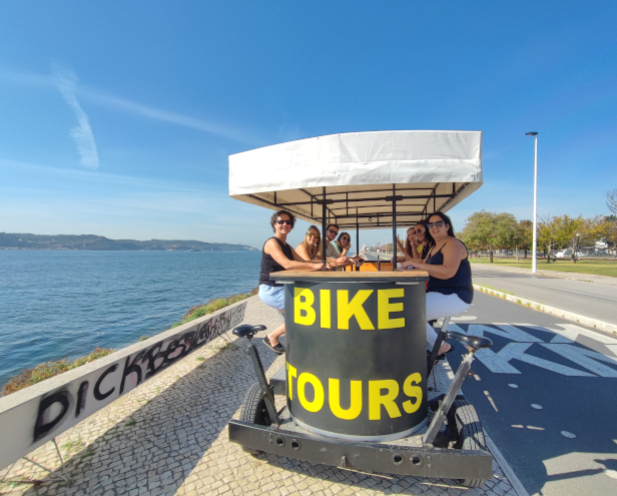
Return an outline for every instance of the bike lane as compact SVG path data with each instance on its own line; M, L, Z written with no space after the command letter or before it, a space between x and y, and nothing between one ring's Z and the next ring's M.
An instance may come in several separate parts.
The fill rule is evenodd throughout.
M473 375L468 377L463 387L464 394L477 410L484 427L530 495L617 494L617 343L617 339L560 319L493 297L476 293L473 307L459 319L454 318L449 330L487 337L494 341L493 349L478 351L472 368ZM466 349L459 343L451 340L456 350L447 357L455 372Z

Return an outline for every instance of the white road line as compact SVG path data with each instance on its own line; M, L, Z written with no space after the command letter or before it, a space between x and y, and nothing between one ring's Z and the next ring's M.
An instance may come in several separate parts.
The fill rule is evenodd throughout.
M568 367L530 355L526 355L525 351L533 344L529 343L508 343L497 355L497 356L507 362L514 359L557 373L567 376L594 377L591 374Z
M617 360L587 349L576 346L565 344L551 344L543 343L542 346L557 354L561 355L593 373L601 377L617 377L617 370L611 368L601 364L597 361L603 361L617 366Z

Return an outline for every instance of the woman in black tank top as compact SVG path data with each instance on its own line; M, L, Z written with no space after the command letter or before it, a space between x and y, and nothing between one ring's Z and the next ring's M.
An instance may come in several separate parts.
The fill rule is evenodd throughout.
M429 272L429 279L426 298L426 317L428 321L459 314L467 310L470 306L473 299L473 286L471 276L471 269L466 246L455 237L450 218L441 212L437 212L429 217L428 222L429 232L435 243L428 253L425 261L406 261L401 265L406 268L411 267ZM433 328L427 322L427 341L434 346L437 336ZM440 356L452 349L451 345L444 342L439 351Z
M272 215L271 222L275 235L266 241L263 248L259 284L259 295L263 302L284 313L284 286L276 283L270 279L270 274L276 272L289 269L313 269L317 270L322 268L322 263L308 262L301 258L286 241L287 236L295 224L295 217L289 212L282 210ZM279 355L285 351L278 338L286 332L283 324L263 339L265 344Z

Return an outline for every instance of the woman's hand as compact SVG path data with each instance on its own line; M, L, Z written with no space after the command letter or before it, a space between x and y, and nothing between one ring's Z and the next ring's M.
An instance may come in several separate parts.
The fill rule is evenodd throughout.
M408 259L401 263L401 267L403 268L407 268L411 267L414 268L418 268L419 262L412 259Z

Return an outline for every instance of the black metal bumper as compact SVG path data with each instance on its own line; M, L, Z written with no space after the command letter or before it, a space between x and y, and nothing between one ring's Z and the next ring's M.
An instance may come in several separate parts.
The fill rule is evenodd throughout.
M486 480L492 478L492 457L489 452L478 450L462 450L428 447L421 448L394 443L355 443L332 439L301 432L278 428L261 426L235 420L228 422L230 441L252 449L309 462L363 471L436 478L463 479L481 479Z

